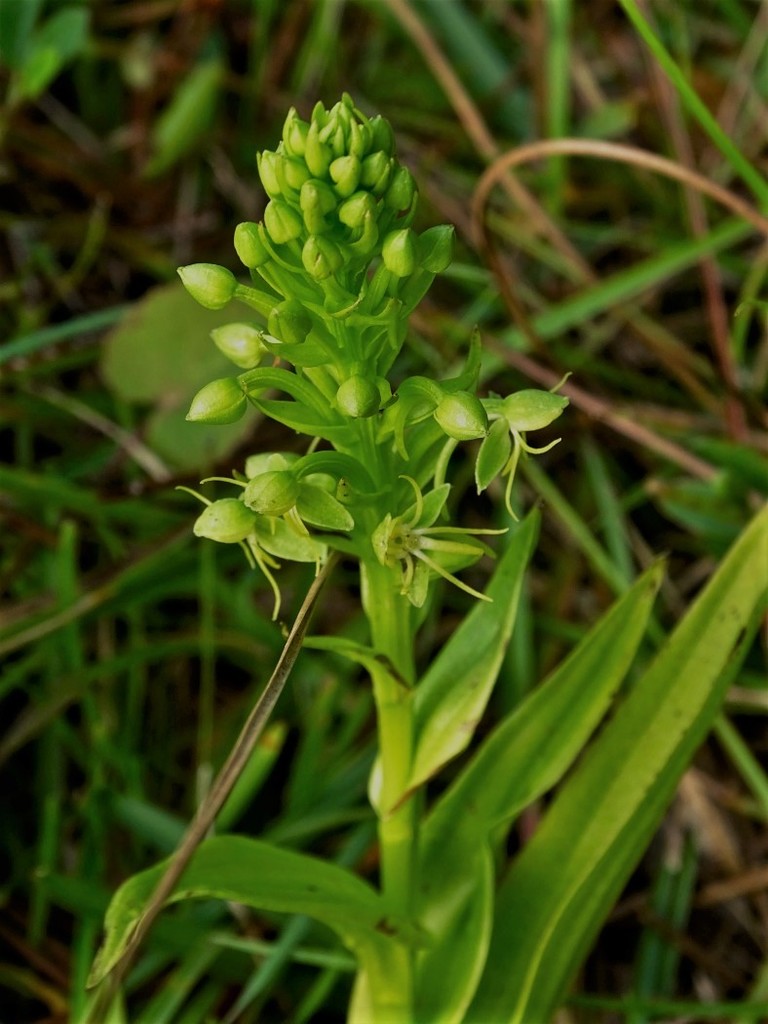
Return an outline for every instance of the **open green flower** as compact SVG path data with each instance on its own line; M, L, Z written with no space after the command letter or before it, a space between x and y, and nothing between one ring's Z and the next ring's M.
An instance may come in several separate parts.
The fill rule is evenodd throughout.
M414 489L416 499L414 505L402 515L396 516L388 513L372 534L372 546L380 564L401 570L401 593L417 608L425 602L430 572L434 572L472 596L485 601L492 600L463 582L445 568L434 556L457 556L468 565L492 551L472 534L501 534L507 531L494 529L474 530L456 527L433 525L442 510L449 488L445 485L427 495L428 507L415 479L404 476ZM436 495L439 500L430 500Z
M561 439L557 438L545 446L535 447L529 445L525 436L528 431L544 428L558 418L568 404L568 398L557 393L557 387L551 391L528 389L514 393L503 399L485 399L483 404L493 422L479 450L475 468L475 477L478 494L498 475L506 476L505 503L507 510L513 519L517 519L510 502L512 486L521 454L543 454L555 446Z

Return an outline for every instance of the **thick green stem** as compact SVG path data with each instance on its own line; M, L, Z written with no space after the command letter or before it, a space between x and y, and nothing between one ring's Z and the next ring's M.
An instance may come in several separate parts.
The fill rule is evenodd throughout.
M363 598L371 629L373 647L379 655L385 657L392 670L375 673L374 690L378 719L380 776L375 803L379 814L379 829L382 887L394 914L412 916L416 847L416 804L411 796L404 797L411 768L414 736L412 689L414 678L413 651L413 620L411 604L399 593L395 575L391 570L374 562L363 565ZM402 958L401 977L391 979L390 988L399 992L400 1019L406 1023L412 1016L413 994L413 958L410 954Z

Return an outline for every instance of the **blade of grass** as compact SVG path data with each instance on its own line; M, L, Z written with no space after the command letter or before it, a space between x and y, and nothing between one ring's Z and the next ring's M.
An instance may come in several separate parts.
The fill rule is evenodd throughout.
M16 357L27 356L46 348L58 342L68 340L77 336L106 328L118 323L132 307L128 305L122 305L72 318L65 323L53 325L9 340L0 346L0 365Z
M714 723L714 732L726 753L757 801L765 820L768 820L768 778L765 771L744 740L728 718L722 716Z
M584 441L581 447L582 456L587 475L595 498L606 546L612 562L620 576L628 583L633 578L633 560L623 512L614 487L618 474L615 467L613 472L609 471L607 460L589 435Z
M673 84L685 106L733 168L753 191L762 208L768 208L768 183L758 169L744 157L741 151L719 124L691 85L642 12L636 0L619 0L627 16L638 33Z
M570 135L570 32L572 13L571 0L550 0L544 7L547 28L546 47L545 97L546 101L545 111L547 136L554 138ZM566 158L561 156L554 159L549 163L546 173L546 186L549 193L549 211L556 215L561 212L567 171Z
M660 253L612 276L590 287L533 317L532 323L537 335L544 340L560 335L569 330L623 302L638 296L674 275L697 263L703 255L713 253L742 241L752 233L752 228L739 220L727 220L699 239L688 240L668 246ZM504 342L517 349L527 348L525 336L519 328L512 328L503 333ZM488 363L487 372L498 368Z

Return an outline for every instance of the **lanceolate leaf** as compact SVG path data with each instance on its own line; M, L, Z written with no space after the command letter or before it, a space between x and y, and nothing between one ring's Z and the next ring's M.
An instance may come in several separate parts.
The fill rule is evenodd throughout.
M539 516L533 511L513 535L486 591L492 599L491 603L478 602L443 648L417 687L415 701L416 741L414 761L410 778L410 787L415 788L434 775L446 762L466 748L489 699L512 631L525 570L538 533Z
M421 1020L460 1021L473 996L484 965L492 923L492 882L489 841L495 828L557 782L573 760L604 713L639 645L662 572L660 564L640 579L585 638L552 676L503 721L444 795L425 824L420 845L418 895L420 922L437 940L418 956L417 996Z
M452 845L442 843L443 837L425 837L420 844L417 906L420 923L430 937L430 941L416 956L416 986L415 1019L424 1022L438 1021L442 1024L459 1024L473 996L484 967L492 931L494 888L493 859L490 844L481 836L470 838L463 832Z
M660 563L648 572L612 607L549 678L523 701L490 735L438 803L426 825L426 833L437 840L438 847L462 830L467 836L486 837L499 823L508 822L522 809L559 781L604 715L639 646L664 569Z
M329 926L358 957L370 975L383 976L405 949L401 943L414 941L414 929L390 916L383 898L374 889L345 869L307 855L279 848L257 840L232 835L210 838L197 849L169 903L191 898L217 898L276 912L304 913ZM93 985L101 981L119 959L166 864L162 863L125 881L114 896L105 919L106 938L94 965L90 981Z
M741 634L767 599L764 568L768 562L768 507L745 530L710 581L555 801L537 833L515 862L498 895L493 937L482 981L466 1020L480 1024L490 1021L514 1024L550 1020L574 971L586 955L600 925L652 835L687 764L713 722L733 674L732 654Z

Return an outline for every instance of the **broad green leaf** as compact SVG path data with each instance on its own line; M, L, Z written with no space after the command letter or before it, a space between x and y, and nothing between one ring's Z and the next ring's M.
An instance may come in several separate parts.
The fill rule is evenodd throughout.
M483 979L466 1021L484 1024L489 1021L517 1023L549 1020L605 917L651 837L688 763L714 721L740 659L732 654L743 632L764 606L768 590L765 569L768 564L768 506L749 524L569 781L562 788L536 834L513 865L498 894L493 936Z
M106 339L100 366L101 373L111 391L125 401L155 405L145 424L147 443L167 462L179 469L198 472L223 458L253 429L254 413L229 426L209 426L186 422L185 417L191 398L206 382L231 374L231 365L209 338L212 330L232 320L232 312L204 310L191 298L179 282L152 289L143 300L135 305Z
M419 923L430 937L430 942L416 956L416 986L415 1019L421 1021L438 1021L442 1024L459 1024L472 999L485 964L493 924L494 867L490 845L481 836L471 837L464 833L461 840L448 846L430 836L423 839L419 852L419 871L417 887L417 909Z
M639 647L664 568L660 563L648 572L608 611L556 670L497 726L436 805L424 829L438 850L453 841L458 832L484 839L502 822L508 822L523 808L556 784L572 763L607 710Z
M333 496L318 486L302 482L300 488L296 506L299 515L308 523L322 529L341 531L351 531L354 526L354 521L348 510Z
M394 963L405 953L403 943L416 943L416 929L391 917L381 895L346 869L316 858L245 837L230 835L208 839L198 847L168 903L192 898L221 899L268 911L306 914L333 929L356 956L376 983L373 989L385 991L388 971L395 977ZM106 937L93 966L89 983L98 984L119 960L167 863L164 862L127 880L114 895L107 912L105 922Z
M181 283L174 283L153 289L127 313L120 323L106 338L100 368L105 381L114 393L128 402L160 402L163 406L184 407L185 412L194 393L210 380L231 375L232 365L216 348L210 337L211 331L233 320L232 311L204 309L189 296Z
M187 422L185 407L169 409L159 408L150 413L145 424L145 438L148 446L166 462L178 470L198 474L206 468L215 465L235 449L252 430L258 415L254 410L247 410L245 416L236 423L224 425L210 425Z
M539 517L535 512L529 515L518 530L513 534L486 591L493 601L476 604L433 662L416 689L414 712L416 727L415 755L409 782L409 788L415 788L431 777L449 760L466 748L483 713L495 682L513 627L524 573L538 533Z
M424 1020L459 1021L472 998L485 961L492 919L492 865L484 870L486 854L490 859L490 836L498 822L508 819L556 782L571 763L606 710L639 645L661 576L660 565L644 576L624 598L618 602L547 681L502 722L442 798L425 825L420 846L418 892L421 924L437 938L436 944L420 954L419 995Z

